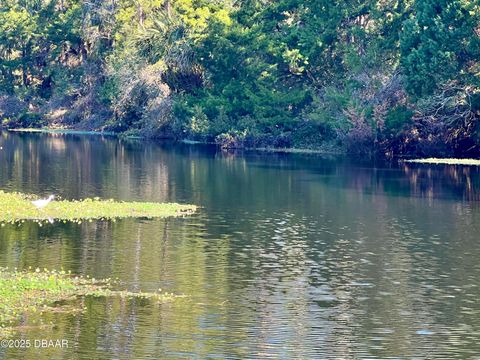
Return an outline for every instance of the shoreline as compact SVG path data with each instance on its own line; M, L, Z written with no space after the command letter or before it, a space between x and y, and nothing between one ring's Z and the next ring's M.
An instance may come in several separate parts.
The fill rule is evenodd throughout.
M16 133L36 133L49 134L72 135L83 135L106 136L116 137L121 139L132 140L140 140L155 141L155 139L151 139L141 136L136 135L134 136L127 136L117 133L109 131L87 130L83 130L67 128L0 128L0 131L4 131ZM252 147L247 147L243 148L226 148L225 151L254 151L270 153L308 154L329 155L343 155L344 153L340 151L321 149L295 148L281 148L259 147L258 148ZM176 142L189 145L210 145L221 147L217 144L212 142L204 142L196 140L183 139L179 140L169 140Z
M72 135L83 135L106 136L116 137L120 139L133 140L140 140L155 141L155 139L149 139L145 137L136 135L134 136L125 136L120 133L110 132L112 131L84 130L65 128L16 128L12 129L6 128L0 128L0 130L17 133L40 133L49 134ZM249 147L243 148L228 148L224 151L253 151L269 153L326 155L346 155L345 152L328 149L289 148ZM453 165L480 166L480 159L458 158L433 158L403 159L398 156L397 160L402 163L419 164L444 165ZM190 145L201 145L220 146L214 143L198 141L196 140L182 139L180 140L170 140L180 143Z
M8 132L23 133L38 133L55 134L70 135L68 134L79 135L92 135L113 136L118 136L118 134L113 132L104 131L86 130L81 130L65 128L15 128L11 129L7 128L0 129L0 130L4 130Z

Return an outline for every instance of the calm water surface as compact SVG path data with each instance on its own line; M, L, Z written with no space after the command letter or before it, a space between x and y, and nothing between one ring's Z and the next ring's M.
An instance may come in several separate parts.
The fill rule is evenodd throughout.
M51 312L36 320L26 318L17 336L27 339L69 339L70 348L59 350L0 351L0 359L342 359L402 358L435 359L474 358L480 354L480 170L474 167L370 164L310 155L265 154L253 152L227 153L207 147L122 141L98 136L10 134L0 132L0 189L45 195L55 193L68 200L96 196L121 200L169 201L200 204L200 212L188 218L43 225L31 223L0 228L0 266L63 269L97 278L118 277L122 288L137 292L161 289L188 297L175 303L157 304L142 300L85 298L80 302L85 311L74 313Z

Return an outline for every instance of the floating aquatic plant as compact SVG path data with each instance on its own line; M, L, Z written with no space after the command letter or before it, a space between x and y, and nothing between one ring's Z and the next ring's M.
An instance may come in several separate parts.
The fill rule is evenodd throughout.
M74 299L83 296L108 297L139 298L160 302L167 302L183 296L165 292L144 292L116 291L111 289L114 282L110 279L99 280L87 277L72 276L71 272L42 270L38 268L34 270L26 271L11 270L7 268L0 268L0 335L4 335L14 330L13 326L23 314L60 309L51 307L49 305Z
M131 202L120 202L112 200L102 200L98 198L68 201L67 200L57 201L53 201L43 208L39 209L32 204L33 196L19 193L7 193L0 190L0 223L9 223L20 222L30 220L41 222L57 220L62 221L72 221L79 222L100 219L100 220L131 217L146 218L180 216L192 214L197 208L193 205L184 205L173 203Z
M423 159L420 159L404 160L404 162L409 163L432 164L440 164L457 165L461 165L480 166L480 160L478 159L466 159L446 158L427 158Z

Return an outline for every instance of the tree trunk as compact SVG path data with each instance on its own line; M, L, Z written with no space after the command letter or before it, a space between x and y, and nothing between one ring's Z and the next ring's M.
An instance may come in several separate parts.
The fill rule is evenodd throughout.
M26 62L27 64L27 60L26 60L28 52L27 48L28 46L29 45L25 44L22 50L22 84L25 88L26 87L28 86L27 67Z

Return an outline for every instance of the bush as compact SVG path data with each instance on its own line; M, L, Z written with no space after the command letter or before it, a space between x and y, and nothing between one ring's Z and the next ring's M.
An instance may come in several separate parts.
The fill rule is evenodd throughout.
M46 124L42 116L42 114L33 112L25 112L20 116L19 120L19 124L23 127L27 128L36 127L41 127L45 125L47 125Z
M223 133L215 137L215 143L224 149L229 149L244 148L245 146L245 139L244 135L237 133Z
M391 134L396 134L404 129L405 125L412 123L413 111L403 105L399 105L389 111L385 117L385 127L387 132Z
M2 121L2 126L13 126L17 125L19 117L27 111L27 104L14 96L8 95L4 95L0 94L0 118Z
M330 124L326 123L318 123L310 121L302 121L292 133L292 141L293 147L299 148L312 149L319 148L327 142L331 141L336 138L336 133Z

